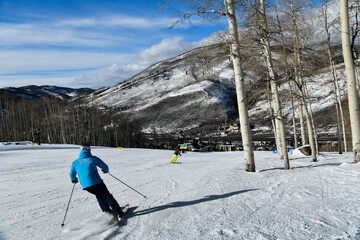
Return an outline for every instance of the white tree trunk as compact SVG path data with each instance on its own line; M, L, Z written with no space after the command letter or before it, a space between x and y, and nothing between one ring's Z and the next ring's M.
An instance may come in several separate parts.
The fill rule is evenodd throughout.
M279 135L278 137L275 121L275 119L272 106L272 94L270 88L270 86L267 87L269 87L268 92L269 90L268 95L269 111L269 115L271 116L271 120L273 128L274 138L275 136L275 143L277 147L279 144ZM281 159L281 155L279 153L279 148L278 150L278 153L280 156Z
M347 138L345 125L344 112L342 106L342 100L341 93L339 87L338 79L336 77L336 86L335 84L338 99L338 103L340 112L341 120L343 135L344 147L344 151L346 152L348 151L347 146ZM336 72L336 69L335 70Z
M270 80L270 84L272 95L272 100L274 107L274 112L276 129L275 133L279 133L280 137L279 143L281 144L280 149L278 148L281 152L280 156L282 156L284 163L284 168L288 170L290 168L289 164L289 160L287 152L286 136L284 127L283 120L281 105L278 92L278 88L277 83L275 78L275 74L271 55L270 44L267 34L268 28L266 20L266 14L265 9L264 0L260 0L261 5L262 23L262 27L265 36L262 36L262 40L265 52Z
M241 131L243 147L244 147L245 170L249 172L255 172L255 165L251 134L248 114L248 110L246 97L245 86L242 68L240 57L240 53L238 33L237 26L234 4L233 0L223 0L226 8L226 16L228 20L229 26L230 49L230 53L232 58L235 75L236 90L237 96L239 116Z
M292 33L294 41L293 46L294 44L294 59L295 63L294 70L295 84L299 106L298 104L301 135L302 145L306 145L307 141L306 140L306 136L304 122L303 113L304 107L306 107L304 100L303 85L303 81L300 69L301 69L301 60L300 55L299 40L298 36L297 19L297 15L296 17L297 12L294 0L291 0L290 3L291 9Z
M290 93L291 93L290 99L291 101L292 119L293 127L294 147L296 148L298 148L298 144L296 126L295 111L294 107L293 92L291 86L291 84L289 80L288 73L286 73L287 75L287 79ZM276 11L276 16L280 34L281 35L282 47L285 60L287 64L287 56L285 47L284 32L283 34L281 23L278 14L277 9Z
M302 99L302 101L304 105L306 119L308 131L309 141L311 149L312 155L312 161L315 162L317 161L317 156L316 158L317 153L316 152L316 148L315 146L313 133L314 133L311 122L309 111L306 104L305 99L305 95Z
M346 72L349 108L350 118L352 137L352 141L353 151L355 152L357 143L360 143L360 115L359 108L358 93L356 85L356 81L355 72L350 43L349 27L348 4L348 0L340 0L341 31L342 39L342 45Z
M328 8L328 2L327 0L323 0L321 1L322 9L322 13L324 20L324 28L326 36L327 52L329 60L332 75L334 100L336 113L337 125L336 123L337 128L338 146L338 150L339 154L342 154L343 152L341 133L341 129L340 122L341 122L340 115L339 101L342 101L338 97L336 83L337 85L337 77L335 65L331 51L331 38L329 26L328 21L328 14L327 16Z
M337 124L337 130L338 144L338 148L339 154L342 154L343 152L343 143L341 135L341 130L345 131L344 132L344 137L345 149L347 149L346 146L346 139L345 128L341 129L341 120L343 121L343 127L344 125L344 119L341 119L340 109L341 102L341 98L337 93L337 77L335 65L331 55L330 48L328 48L328 52L330 59L330 63L332 72L333 82L333 89L336 112Z
M298 98L298 105L299 117L300 127L301 139L301 143L302 145L306 145L307 144L306 137L304 122L303 111L303 103L301 99L301 96L299 92L298 93L300 96L296 97Z
M311 102L307 87L306 83L305 85L304 83L306 92L306 99L309 100L305 102L308 102L309 110L309 112L311 123L312 128L313 132L313 138L314 138L316 154L318 155L319 153L319 149L317 137L316 129L314 120L312 112Z
M289 80L288 84L289 86L289 90L291 93L290 99L291 101L292 117L293 129L294 145L295 148L298 148L297 132L296 127L295 110L293 95L291 85Z

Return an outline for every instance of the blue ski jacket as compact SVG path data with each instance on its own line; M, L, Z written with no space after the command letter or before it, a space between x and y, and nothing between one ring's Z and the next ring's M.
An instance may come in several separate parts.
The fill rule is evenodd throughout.
M105 173L109 171L108 166L99 158L91 155L90 149L82 149L79 154L79 158L75 160L72 164L70 172L70 177L71 181L77 181L78 179L76 176L77 174L80 180L80 183L83 189L97 184L103 182L98 172L97 167L101 168Z

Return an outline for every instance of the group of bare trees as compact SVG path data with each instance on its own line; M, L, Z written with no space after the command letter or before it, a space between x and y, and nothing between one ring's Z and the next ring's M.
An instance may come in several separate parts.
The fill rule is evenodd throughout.
M11 94L2 94L0 98L1 107L0 124L0 141L27 141L31 140L35 142L74 144L80 144L87 142L92 145L134 147L137 140L141 138L138 125L126 118L114 115L113 112L106 112L102 111L97 107L92 107L86 106L80 103L69 103L59 99L52 97L41 99L28 99L25 97L17 97ZM41 133L36 133L37 128Z
M233 63L242 139L244 145L245 171L255 171L255 164L250 129L246 95L246 86L242 66L242 56L240 49L252 48L260 52L257 65L266 66L270 98L272 108L271 111L277 148L280 156L284 161L285 169L290 169L286 143L286 134L282 112L282 101L285 101L284 97L279 95L279 88L287 88L287 101L290 98L293 124L292 128L295 145L297 148L298 140L297 129L300 128L300 142L303 146L309 142L312 152L312 160L317 162L317 155L319 151L316 129L312 109L312 100L308 90L307 80L315 66L311 66L311 49L318 47L320 42L325 44L328 56L328 68L332 71L334 101L336 108L339 153L342 153L343 140L346 141L344 115L342 108L337 72L332 51L333 44L342 44L346 71L353 152L356 148L356 144L360 144L360 121L357 86L354 63L354 48L357 34L359 29L357 19L360 7L358 1L351 1L352 7L348 7L349 0L341 0L341 9L336 16L328 17L328 0L323 0L315 6L311 0L279 0L275 1L257 0L211 0L203 1L177 0L185 6L185 10L178 12L179 21L174 24L179 24L195 16L199 16L205 21L218 21L223 16L228 20L228 36L226 40L230 47L230 55ZM272 51L276 45L283 49L281 58L283 61L275 66ZM349 10L353 10L356 19L352 21L353 25L349 27ZM334 39L342 35L342 41L337 43ZM165 5L169 7L173 1L167 0ZM295 115L299 120L297 124ZM240 35L238 29L242 29ZM345 141L345 152L347 145Z

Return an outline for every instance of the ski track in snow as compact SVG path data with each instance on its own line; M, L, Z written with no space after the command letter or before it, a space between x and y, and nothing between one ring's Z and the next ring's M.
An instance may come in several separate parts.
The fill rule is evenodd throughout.
M360 240L360 190L360 165L351 163L353 157L351 152L341 155L334 153L324 153L318 156L319 162L311 162L311 157L290 155L291 170L283 170L283 163L273 152L255 152L257 173L244 172L243 152L185 153L177 159L182 164L169 164L173 151L141 149L126 149L119 151L113 148L93 147L92 153L102 159L109 165L111 173L149 198L145 199L107 174L101 175L110 191L122 206L129 202L131 207L120 227L111 222L111 218L101 212L94 197L85 191L77 184L71 201L64 228L60 228L72 188L68 175L72 161L76 159L79 152L78 146L70 145L43 145L39 146L0 146L1 173L0 178L0 202L2 213L0 217L0 239L105 239L149 240L156 239L319 239L339 239Z

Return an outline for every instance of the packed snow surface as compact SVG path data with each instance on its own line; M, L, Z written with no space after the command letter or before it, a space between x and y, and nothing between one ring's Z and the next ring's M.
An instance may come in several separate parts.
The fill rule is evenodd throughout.
M182 164L168 164L174 151L164 150L134 149L125 149L121 151L115 148L93 147L91 152L106 162L110 168L110 173L141 193L147 196L147 200L108 174L101 175L109 190L122 206L128 202L132 207L120 226L113 224L110 218L101 211L94 196L81 189L80 185L76 183L63 229L61 225L73 186L68 175L72 161L76 159L79 152L79 146L71 145L43 145L39 146L19 145L0 146L1 173L0 178L0 239L139 239L143 240L158 239L285 239L360 239L360 164L352 164L353 154L322 153L318 158L319 162L311 162L311 157L299 155L290 155L291 170L283 170L283 163L276 154L269 152L255 152L256 173L244 172L243 152L185 153L177 159Z

